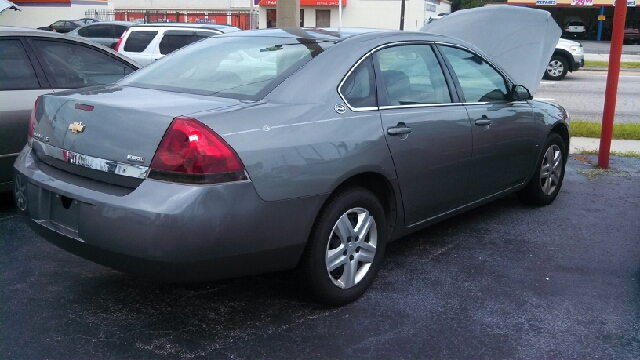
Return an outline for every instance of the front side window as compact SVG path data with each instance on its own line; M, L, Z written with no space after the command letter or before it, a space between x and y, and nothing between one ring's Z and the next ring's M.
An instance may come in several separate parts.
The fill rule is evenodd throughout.
M378 63L387 94L388 105L439 104L451 103L451 99L442 70L430 45L403 45L383 49L375 53L375 59Z
M360 63L349 75L345 80L339 90L349 105L355 108L377 107L377 101L375 87L375 76L370 56Z
M53 40L39 40L32 40L34 50L38 56L48 78L54 88L69 89L100 84L106 84L114 82L135 70L135 68L116 59L98 49L72 42Z
M120 82L119 84L148 88L205 95L213 95L244 100L259 100L288 76L333 44L332 42L305 41L293 39L284 39L264 37L212 37L189 46L166 57L161 61L153 63Z
M465 102L469 103L484 102L502 102L508 100L507 82L500 73L479 56L463 49L446 46L441 46L440 48L451 65L464 94Z
M13 39L0 40L0 90L22 90L39 89L40 87L33 67L20 40Z

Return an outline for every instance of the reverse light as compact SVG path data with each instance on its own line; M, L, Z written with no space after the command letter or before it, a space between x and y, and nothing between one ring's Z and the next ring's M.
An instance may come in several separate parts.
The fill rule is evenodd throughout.
M201 184L210 184L242 180L247 179L244 169L244 166L236 153L222 138L207 126L195 119L186 117L176 117L167 130L150 164L150 172L148 177L153 179L184 183Z
M33 137L35 132L35 120L39 97L35 100L34 106L31 112L29 127L28 132L28 137L27 142L28 146L32 146Z
M117 43L114 49L117 53L120 47L123 40L129 31L130 30L125 30L120 38Z

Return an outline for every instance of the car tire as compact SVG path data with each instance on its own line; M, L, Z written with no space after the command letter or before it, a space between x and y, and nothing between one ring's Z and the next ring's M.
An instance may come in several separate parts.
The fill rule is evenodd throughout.
M373 281L383 261L387 238L386 222L384 209L375 195L364 188L356 187L341 192L329 199L320 212L313 227L306 247L299 264L298 271L300 284L305 293L314 301L331 306L341 306L352 302L361 297Z
M565 77L569 69L567 61L561 56L557 55L553 55L550 60L545 71L544 75L544 79L556 81L561 80Z
M525 188L518 192L518 197L525 203L539 206L543 206L551 204L557 196L561 188L565 172L565 166L567 159L567 149L561 136L556 133L551 133L547 139L540 155L536 163L535 173Z

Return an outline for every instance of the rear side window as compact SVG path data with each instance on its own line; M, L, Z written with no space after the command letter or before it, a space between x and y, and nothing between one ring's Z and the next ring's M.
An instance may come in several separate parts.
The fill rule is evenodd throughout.
M158 33L157 31L132 31L127 38L124 47L124 51L129 52L135 52L139 53L144 51Z
M172 52L196 41L200 40L200 37L196 35L192 30L188 32L166 32L163 37L159 45L159 49L161 54L167 54Z
M0 90L18 90L39 89L40 87L34 70L22 44L19 40L10 39L8 40L0 40Z
M114 37L113 33L113 29L111 25L106 25L101 24L97 25L94 25L87 27L86 35L82 35L90 38L110 38Z
M362 62L353 70L345 80L339 90L348 104L355 108L372 107L377 107L377 102L375 88L375 78L371 58L369 57Z
M98 84L106 84L114 82L134 71L136 69L103 52L96 48L66 41L48 40L33 40L32 44L49 80L54 88L67 89L78 88Z
M128 29L128 27L121 25L114 25L114 29L115 33L114 34L116 38L120 38L124 32Z

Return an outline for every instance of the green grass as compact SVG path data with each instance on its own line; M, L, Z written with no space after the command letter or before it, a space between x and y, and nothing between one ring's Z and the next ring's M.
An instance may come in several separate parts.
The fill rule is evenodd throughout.
M595 138L600 138L602 125L601 123L582 121L571 121L571 135L573 136ZM640 123L625 123L623 124L614 124L613 129L613 139L620 140L640 140Z
M640 158L640 152L632 151L619 152L615 151L610 151L610 155L623 157L627 157ZM583 151L580 151L574 154L577 155L598 155L598 151L596 150L587 150Z
M584 63L584 67L609 68L608 67L609 63L607 61L585 60ZM624 69L640 69L640 62L620 62L620 67Z

